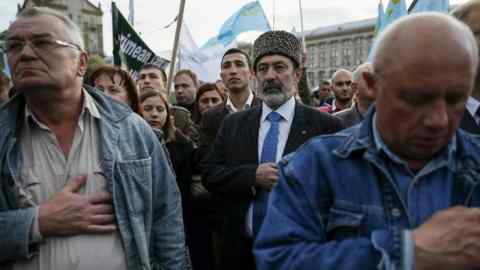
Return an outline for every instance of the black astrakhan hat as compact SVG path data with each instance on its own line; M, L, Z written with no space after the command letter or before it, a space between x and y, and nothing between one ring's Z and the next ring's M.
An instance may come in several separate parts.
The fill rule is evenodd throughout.
M284 31L270 31L264 33L257 38L254 43L254 63L253 68L255 69L258 62L261 58L268 55L279 54L289 58L295 63L299 66L301 62L301 44L299 40L292 34L288 32Z

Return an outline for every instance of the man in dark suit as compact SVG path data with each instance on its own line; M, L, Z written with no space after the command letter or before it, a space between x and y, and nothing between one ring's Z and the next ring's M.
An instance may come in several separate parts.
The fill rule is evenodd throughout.
M477 76L475 80L475 84L471 96L467 102L465 111L461 122L460 127L468 132L475 134L480 134L480 70L477 70ZM468 25L474 34L478 45L480 46L480 0L470 0L456 7L450 14Z
M211 192L222 199L224 223L222 229L225 247L222 255L220 269L255 269L252 251L252 243L260 227L266 212L269 192L277 182L277 162L284 156L294 151L307 140L316 135L336 132L343 127L339 119L296 102L294 97L295 87L301 76L300 64L301 46L296 37L284 31L271 31L261 35L254 43L254 52L255 58L253 67L258 87L258 93L263 101L261 106L256 106L248 110L229 115L224 120L209 154L203 164L204 183Z
M221 72L220 74L222 81L228 89L228 98L221 104L204 113L201 124L200 131L202 138L202 144L208 146L212 144L223 120L228 114L244 110L261 103L261 102L254 94L249 85L252 76L250 59L247 53L239 49L233 48L226 51L222 59L221 66Z

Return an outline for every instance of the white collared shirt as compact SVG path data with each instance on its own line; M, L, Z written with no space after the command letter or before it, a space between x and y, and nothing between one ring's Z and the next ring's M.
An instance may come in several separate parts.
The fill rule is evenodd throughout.
M477 113L477 112L480 107L480 102L474 98L473 97L469 97L466 104L466 108L470 114L474 119L477 125L479 125L480 123L480 117Z
M284 151L295 112L295 99L296 98L292 97L279 107L276 111L278 113L282 116L282 118L279 123L279 134L277 148L276 158L275 163L281 160ZM264 141L269 129L270 129L271 123L265 118L273 111L262 101L262 114L260 120L260 126L258 134L258 160L261 161L261 154ZM253 200L249 207L246 218L246 222L247 232L252 236L253 210Z
M285 148L289 133L291 125L293 121L295 110L295 99L296 98L292 97L288 100L275 111L280 114L282 118L279 123L279 133L277 149L275 163L281 160ZM258 160L261 161L261 154L264 141L269 129L270 129L271 123L265 118L273 111L262 101L262 114L260 120L260 125L258 135Z
M254 97L252 91L248 90L249 91L249 95L242 109L244 110L249 109L252 105L252 104ZM238 112L237 108L234 105L229 96L227 97L226 106L230 113Z
M35 207L36 213L29 234L32 243L39 243L38 255L30 258L17 260L12 266L12 270L58 270L67 269L84 270L91 269L118 270L127 269L126 257L119 230L103 235L91 234L74 235L63 237L52 237L43 239L39 229L38 214L39 205L62 189L71 177L79 175L87 175L87 182L78 193L83 194L89 194L106 190L106 181L101 165L102 156L101 151L100 114L95 101L86 90L82 90L84 98L81 111L70 151L66 158L55 135L48 126L35 117L27 105L25 107L25 116L20 139L20 144L22 151L23 163L19 178L19 204L23 207Z

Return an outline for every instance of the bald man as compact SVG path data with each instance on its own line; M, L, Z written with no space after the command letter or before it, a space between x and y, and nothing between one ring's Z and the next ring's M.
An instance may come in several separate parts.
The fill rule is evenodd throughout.
M351 88L355 96L356 102L349 108L334 114L334 115L342 120L345 127L346 128L350 127L359 123L363 120L368 110L375 100L375 93L372 88L368 86L366 82L365 77L371 76L373 72L373 66L369 63L364 63L357 67L353 73L353 81L351 85Z
M473 35L467 27L452 17L434 13L407 16L393 24L382 34L373 59L374 73L366 78L367 83L376 93L376 105L366 116L361 124L333 135L315 138L278 164L279 179L270 196L269 207L262 227L254 244L254 251L259 269L476 269L480 267L480 209L480 189L475 189L479 180L480 145L469 135L458 128L466 102L473 88L478 61L478 49Z
M332 91L334 95L334 99L331 104L325 104L319 108L322 112L335 113L349 108L352 106L353 98L354 93L351 86L352 82L352 72L345 69L338 69L332 76Z

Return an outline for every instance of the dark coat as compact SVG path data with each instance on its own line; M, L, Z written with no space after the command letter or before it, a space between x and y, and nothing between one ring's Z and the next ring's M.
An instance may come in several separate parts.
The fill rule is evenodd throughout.
M460 128L461 128L470 133L475 134L480 134L480 126L476 123L474 118L470 113L468 110L465 110L463 117L460 124Z
M204 185L215 195L222 199L223 215L222 234L225 246L221 258L222 269L255 269L252 252L252 244L250 239L246 236L245 223L246 214L254 195L255 174L258 166L258 133L262 110L262 106L256 106L248 110L228 115L224 120L209 154L202 164ZM309 107L296 103L295 114L289 134L283 155L289 154L294 151L307 140L319 134L333 133L343 128L341 121L337 118Z
M230 113L226 105L226 100L223 103L217 106L212 108L204 113L202 117L200 128L201 145L210 146L214 141L218 131L224 118ZM255 96L254 97L251 106L254 107L261 104L261 100Z
M364 118L362 114L358 111L358 107L355 103L351 108L335 113L333 115L341 119L343 123L345 128L348 128L357 124L361 122Z

